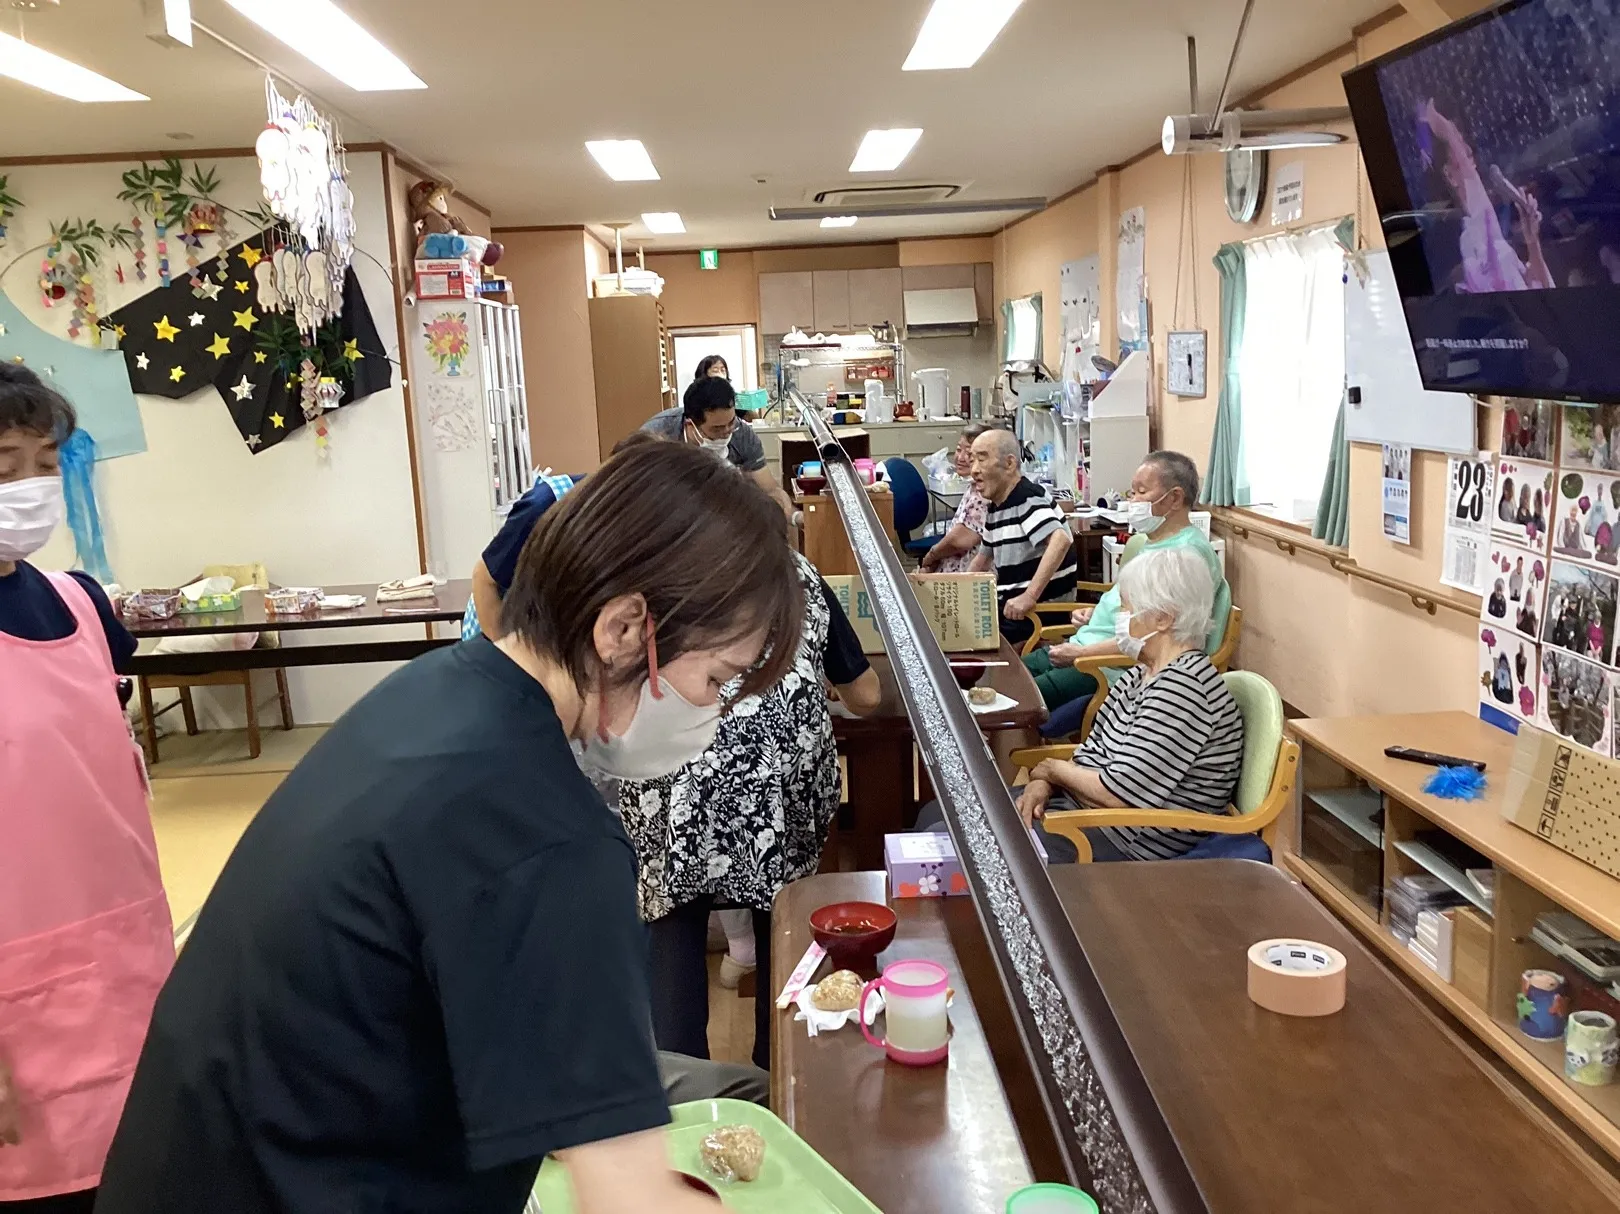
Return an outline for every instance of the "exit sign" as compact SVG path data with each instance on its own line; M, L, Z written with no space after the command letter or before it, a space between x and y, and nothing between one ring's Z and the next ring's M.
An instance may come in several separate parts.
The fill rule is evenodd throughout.
M717 270L719 262L719 249L701 249L700 254L700 270Z

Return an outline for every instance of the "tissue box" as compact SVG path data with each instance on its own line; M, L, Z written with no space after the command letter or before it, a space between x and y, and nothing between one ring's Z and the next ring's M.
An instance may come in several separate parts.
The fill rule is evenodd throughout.
M885 835L885 865L892 898L938 897L967 894L969 888L949 833L914 833ZM1042 862L1046 862L1047 856L1039 836L1033 830L1029 833Z
M463 259L418 259L414 264L416 298L420 302L456 299L476 299L478 294L479 273L470 261Z
M912 589L941 648L947 652L987 651L1000 648L999 613L994 573L914 575L911 579ZM865 654L884 653L885 649L865 586L858 575L830 575L825 578L860 639Z

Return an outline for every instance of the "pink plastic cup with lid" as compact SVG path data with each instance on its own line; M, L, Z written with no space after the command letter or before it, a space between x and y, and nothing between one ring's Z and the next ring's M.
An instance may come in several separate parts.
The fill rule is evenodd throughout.
M948 994L948 973L943 967L931 961L913 959L894 962L886 966L880 978L865 985L860 996L858 1021L863 1035L870 1044L884 1049L890 1060L909 1066L928 1066L944 1061L948 1055L949 1028L946 1006ZM883 1041L874 1037L866 1022L865 1010L870 993L881 989L885 1000L886 1028Z

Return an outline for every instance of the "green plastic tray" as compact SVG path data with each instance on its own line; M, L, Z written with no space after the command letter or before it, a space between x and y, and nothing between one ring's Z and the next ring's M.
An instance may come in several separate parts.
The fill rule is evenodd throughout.
M674 1168L707 1179L720 1193L726 1209L763 1214L880 1214L879 1210L767 1108L743 1101L724 1099L673 1105L669 1138ZM706 1173L699 1160L700 1141L712 1127L724 1124L748 1124L766 1139L766 1158L758 1180L724 1185ZM565 1167L549 1158L541 1169L533 1192L543 1214L575 1214L572 1194Z

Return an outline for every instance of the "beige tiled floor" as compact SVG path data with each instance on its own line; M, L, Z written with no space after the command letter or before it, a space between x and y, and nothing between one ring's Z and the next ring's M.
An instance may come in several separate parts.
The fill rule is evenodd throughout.
M318 727L303 727L293 731L265 730L260 759L248 761L245 734L226 732L204 733L193 739L182 736L162 739L161 762L152 768L152 811L163 875L176 925L181 924L199 909L228 857L251 820L291 768L325 731ZM710 1045L713 1058L729 1061L748 1061L752 1047L754 1002L720 986L718 979L719 956L710 956Z

